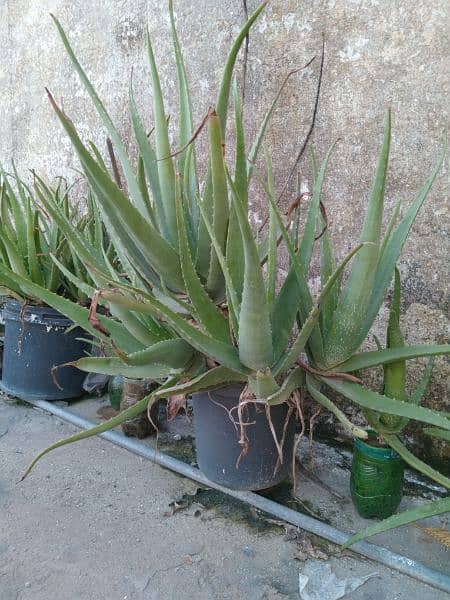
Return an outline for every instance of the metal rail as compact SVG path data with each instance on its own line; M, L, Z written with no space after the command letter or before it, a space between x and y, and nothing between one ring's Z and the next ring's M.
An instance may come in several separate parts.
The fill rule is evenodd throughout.
M99 436L146 459L208 487L216 489L230 496L255 507L277 518L321 537L340 546L348 539L350 535L307 515L300 513L255 493L238 491L225 488L207 479L200 470L167 455L141 442L127 437L116 431L109 431L103 433ZM395 553L386 548L368 542L360 541L351 546L352 551L446 592L450 593L450 576L430 568L412 559ZM97 424L46 401L26 399L29 403L54 415L82 429L89 429Z

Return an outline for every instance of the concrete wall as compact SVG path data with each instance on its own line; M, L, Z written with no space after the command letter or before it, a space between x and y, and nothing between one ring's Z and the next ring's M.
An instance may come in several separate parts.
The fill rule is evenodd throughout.
M409 204L432 167L449 129L449 32L450 6L447 0L273 0L251 33L246 102L246 119L249 132L253 131L287 71L320 54L321 32L326 34L327 47L323 89L314 140L320 157L335 139L341 137L324 191L334 234L342 252L356 239L375 163L387 107L393 108L393 137L391 165L386 204L390 209L399 199ZM0 44L6 54L0 63L0 160L7 164L13 157L22 171L34 167L49 177L62 173L71 174L78 163L46 100L43 86L48 86L84 135L104 146L104 132L91 104L70 65L48 13L54 12L64 25L78 55L126 140L131 139L127 105L127 88L132 67L137 99L144 114L148 116L151 96L145 52L145 29L147 25L152 36L168 102L167 113L176 112L176 91L166 4L165 0L2 0L0 8ZM405 321L412 341L444 339L446 299L446 247L445 230L448 220L449 163L448 158L409 239L402 260ZM244 18L242 0L174 0L180 38L183 46L192 87L196 122L200 119L214 100L226 51ZM311 67L291 79L267 137L273 151L277 184L281 185L309 125L318 67L317 59ZM445 393L444 366L441 360L432 397L441 403ZM301 165L301 174L307 179L310 171L306 160ZM258 212L258 194L252 198L252 210ZM248 0L249 10L255 9L258 0Z

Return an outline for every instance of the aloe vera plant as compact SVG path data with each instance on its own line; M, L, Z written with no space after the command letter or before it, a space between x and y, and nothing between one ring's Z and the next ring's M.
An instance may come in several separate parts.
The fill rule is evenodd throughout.
M422 378L415 391L410 396L406 390L406 360L402 359L383 365L383 384L382 393L389 398L394 398L415 405L419 405L428 385L431 376L433 365L433 357L431 357L424 371ZM386 340L386 349L401 348L405 346L404 339L400 327L400 310L401 288L399 269L395 268L395 280L390 309ZM399 417L367 409L364 412L370 426L374 428L381 434L393 434L400 433L408 423L409 419L405 417ZM378 349L382 350L379 340L375 338Z
M208 112L209 161L203 192L199 194L193 144L187 145L193 129L185 69L171 11L171 20L180 94L180 151L175 157L170 155L166 117L157 70L150 40L148 46L154 100L155 140L147 136L130 89L130 112L140 153L137 175L133 170L116 129L74 54L60 25L56 22L64 44L108 131L127 181L128 192L121 190L107 171L100 157L83 144L73 125L50 96L55 111L75 147L98 209L114 242L125 276L112 269L102 254L77 232L52 199L42 180L36 179L36 190L44 207L65 232L75 253L80 257L91 275L96 289L95 300L108 306L112 318L91 314L43 289L39 292L45 300L109 345L113 355L106 358L84 358L76 363L80 369L136 377L151 377L161 381L160 389L118 418L124 420L161 396L210 388L232 382L247 382L255 397L276 402L286 401L305 379L301 369L292 370L297 356L319 316L319 307L313 305L292 349L283 355L289 338L276 326L286 306L277 305L274 291L277 245L276 235L270 238L268 284L265 279L258 246L255 241L248 219L248 190L253 168L272 107L268 111L247 158L238 89L234 86L233 101L236 125L236 166L231 177L224 159L223 142L229 97L232 90L232 73L238 50L250 27L264 7L263 2L238 35L227 60L216 106ZM359 245L331 275L317 301L324 299L350 259L360 249ZM38 294L38 287L14 275L15 281ZM95 291L73 277L72 281L88 293ZM275 229L276 212L272 211L271 230ZM115 426L116 421L109 421L107 428Z
M382 304L405 239L439 169L443 156L400 223L381 237L384 191L390 141L390 115L386 124L384 139L360 242L337 267L328 229L321 235L322 292L314 299L307 281L320 215L321 191L331 150L316 174L308 217L300 239L296 227L290 228L276 205L270 156L266 150L267 178L262 177L254 165L273 106L269 109L250 151L246 151L238 89L232 90L232 74L239 48L254 21L265 7L264 1L238 34L227 59L216 106L208 112L209 161L204 186L199 186L187 76L172 14L170 10L180 98L179 151L172 156L168 140L168 126L152 44L147 40L153 92L154 133L148 137L130 88L130 111L139 153L137 169L133 167L118 132L75 55L59 22L55 21L65 47L112 140L128 186L124 192L111 177L98 154L83 143L72 123L49 94L56 114L76 150L98 210L114 243L123 272L119 272L82 236L78 236L39 180L36 185L44 206L65 231L71 245L91 275L94 286L81 288L110 309L112 317L97 316L13 274L9 276L109 344L114 355L106 358L83 358L75 364L83 370L157 379L162 384L144 400L104 424L61 441L42 452L30 466L51 449L107 431L151 405L161 397L210 389L234 382L246 382L251 399L271 405L287 402L299 387L306 387L315 400L333 412L355 436L365 437L367 432L352 424L325 391L337 391L354 404L396 417L410 417L447 432L450 426L446 415L365 389L352 372L419 356L449 353L449 346L411 346L357 354ZM250 179L255 175L261 180L269 205L269 235L261 244L256 241L249 222L248 201ZM224 154L228 101L232 93L236 127L235 170L229 170ZM275 285L280 238L287 247L291 267L278 292ZM340 290L344 268L355 257L347 284ZM299 359L304 350L308 361Z
M382 145L360 239L367 244L356 257L345 285L338 281L335 288L322 305L322 317L317 328L312 333L307 343L308 370L306 377L306 386L313 399L329 410L335 405L328 396L330 392L336 392L346 400L362 408L371 426L409 465L448 488L449 480L410 452L397 435L410 418L425 424L437 418L443 427L432 426L430 434L447 436L450 415L433 411L419 405L430 374L432 363L428 365L420 385L410 399L405 395L404 380L406 361L417 357L449 354L449 345L406 346L399 329L399 280L397 274L389 323L387 348L359 353L359 348L369 332L383 301L393 276L395 267L408 234L442 164L445 153L444 149L416 198L398 223L399 205L395 208L383 237L381 230L385 187L391 135L391 119L388 113ZM320 243L322 280L334 266L334 256L329 232L319 211L319 199L312 200L308 218L313 236L317 222L323 232ZM334 376L338 373L359 373L378 365L384 367L385 384L382 394L369 389L360 381L351 381ZM384 530L419 519L423 508L392 516L379 524L355 535L348 541L347 545ZM315 190L322 185L327 159L319 170L315 167ZM442 513L449 509L448 499L433 504L435 513L425 511L429 515ZM335 413L350 432L354 433L347 419ZM301 324L303 316L300 311L295 315ZM292 264L291 269L292 279L296 267Z
M380 440L388 443L403 459L407 464L423 473L443 487L450 491L450 479L438 471L417 458L405 447L399 436L409 422L409 418L395 416L365 408L364 413L371 428L377 432ZM415 390L409 395L406 390L406 360L402 359L383 365L384 376L382 393L389 398L399 399L417 406L421 401L429 382L433 366L433 356L428 361L421 379ZM370 535L423 518L450 511L450 503L448 497L415 508L389 518L356 534L345 544L348 546ZM400 310L401 285L399 271L395 268L395 280L390 309L386 340L387 348L404 348L404 341L399 322ZM450 439L444 430L433 428L425 428L424 432L439 437L443 434L443 439ZM377 346L381 350L381 344L376 337Z
M66 277L63 271L76 273L79 279L84 280L89 279L85 267L72 250L67 239L58 225L43 208L36 193L21 179L13 164L13 175L0 170L0 211L1 215L0 238L0 260L5 270L1 283L5 293L18 299L38 303L42 300L39 295L26 292L6 275L8 270L37 285L76 302L86 303L89 299L78 286L72 285L71 276ZM47 188L47 192L58 209L80 234L88 237L93 235L95 217L91 211L84 213L70 202L69 195L70 191L65 180L59 179L56 186ZM90 199L89 208L93 206Z

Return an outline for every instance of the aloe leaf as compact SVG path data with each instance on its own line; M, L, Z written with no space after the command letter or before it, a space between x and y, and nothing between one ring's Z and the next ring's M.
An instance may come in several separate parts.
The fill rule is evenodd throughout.
M316 230L319 214L319 207L321 199L323 184L329 160L337 142L335 142L329 150L323 162L315 180L313 192L306 222L302 238L299 249L299 253L300 263L305 274L308 273L316 235Z
M150 363L143 365L129 365L123 362L119 358L113 357L85 357L77 360L70 365L88 373L90 372L113 376L119 375L125 377L144 379L152 379L156 380L165 378L177 374L179 375L183 372L183 368L176 369L163 363Z
M173 11L173 1L169 0L169 11L177 73L179 100L179 146L184 148L191 138L193 130L192 113L192 109L186 70L177 32ZM191 143L192 149L190 154L186 151L182 152L178 160L178 171L183 174L188 170L190 186L184 189L189 196L191 206L195 205L195 196L198 186L195 165L195 154L194 145Z
M118 239L115 239L116 248L121 242L127 250L124 254L134 253L128 257L134 264L136 269L151 277L149 270L149 265L161 276L168 285L173 286L177 289L182 289L183 285L178 255L172 246L161 237L148 220L144 219L140 213L111 179L93 159L84 146L75 129L56 104L51 97L52 105L65 130L68 134L82 163L84 170L94 192Z
M49 214L53 221L60 231L70 242L71 248L73 248L78 256L85 262L95 265L102 262L97 248L93 247L64 212L59 205L55 202L50 190L40 178L36 175L35 180L35 191L41 203ZM48 248L48 253L54 255L55 248Z
M130 112L133 128L139 151L145 166L145 170L150 184L159 229L165 239L169 239L169 234L165 215L158 171L158 166L156 154L149 140L141 120L134 97L132 86L130 83L129 94L129 104Z
M225 257L217 240L216 240L212 226L208 219L205 209L203 208L201 200L197 197L198 206L202 219L202 221L206 229L220 265L225 279L228 304L234 332L238 335L238 321L240 310L240 302L237 295Z
M225 133L226 128L228 105L233 72L238 53L241 46L252 25L267 4L267 0L264 0L249 18L240 31L233 44L227 58L218 97L216 104L216 112L220 119L221 129ZM209 266L210 244L209 236L203 219L199 224L198 237L197 262L197 268L200 274L207 276ZM203 208L207 218L210 221L212 217L212 189L211 166L209 165L207 174L205 180L205 187L203 195Z
M263 119L255 137L248 155L248 182L252 177L255 163L269 122L284 89L290 77L298 71L296 70L291 70L284 79Z
M23 183L18 174L14 161L12 161L12 165L17 189L20 199L20 203L17 199L14 193L9 197L9 204L14 220L14 227L18 248L24 258L27 254L27 205L30 201L29 196L28 199ZM7 185L7 178L5 175L5 182ZM11 186L9 188L10 192L12 192Z
M342 547L343 549L347 548L356 543L369 537L416 521L422 519L446 513L450 511L450 497L449 497L426 503L422 506L414 508L392 516L366 528L350 537Z
M104 298L113 303L126 308L130 310L147 314L165 319L174 329L179 335L200 352L210 357L225 366L233 370L246 374L248 371L240 362L235 348L211 337L202 332L162 303L154 299L147 297L145 302L136 301L114 292L104 291L102 294Z
M154 362L167 365L175 369L185 368L193 358L194 352L191 346L183 339L175 338L156 343L149 347L134 353L128 354L121 354L120 359L128 365L133 366L142 366Z
M242 300L239 316L239 356L242 363L253 370L263 370L271 366L273 359L272 335L269 308L266 295L266 290L257 248L242 202L232 181L229 176L229 184L232 191L233 204L241 231L245 264Z
M151 201L147 184L145 165L141 155L138 156L137 175L137 179L140 191L143 198L146 204L149 214L150 221L155 228L160 229L155 219L155 212Z
M313 306L313 300L298 256L293 245L288 232L274 198L255 167L255 172L268 197L271 206L284 242L286 244L291 262L291 270L294 274L297 281L297 290L298 298L297 307L303 324L311 313ZM286 311L286 306L279 301L280 294L276 299L272 313L273 327L274 334L278 336L278 330L280 333L280 337L284 335L288 326L292 329L293 324L282 318L282 327L278 329L279 321L279 312ZM316 324L312 333L308 339L308 343L315 358L315 362L320 364L322 357L322 341L320 331ZM276 340L277 349L283 345ZM284 345L288 341L283 338L282 341Z
M74 225L58 204L54 200L51 191L46 185L42 179L35 175L35 189L40 201L55 223L55 234L60 230L70 241L72 246L85 263L92 267L101 265L97 273L101 273L103 266L101 255L98 251L98 248L93 247L82 233ZM121 261L124 267L131 273L133 269L127 260L126 255L119 250ZM55 254L56 241L52 241L46 252Z
M259 370L248 376L248 386L258 400L266 400L267 398L280 390L280 387L269 368L264 370Z
M235 79L233 89L233 101L235 120L236 137L235 150L235 169L234 178L237 191L246 208L248 204L247 159L246 160L245 144L243 122L239 91ZM238 221L233 205L230 208L226 251L227 261L232 279L240 301L241 300L244 275L244 263L242 260L243 253L242 240Z
M391 216L389 220L380 250L380 257L382 257L387 244L391 238L392 232L395 225L397 221L401 206L401 200L395 206Z
M140 414L149 406L156 401L156 397L150 394L118 415L95 427L85 430L63 439L51 445L38 454L27 468L21 480L27 477L36 464L43 456L56 449L61 447L105 432Z
M348 399L365 408L394 415L405 417L449 430L450 430L450 421L437 412L420 406L416 406L404 401L389 398L355 383L335 378L328 378L323 376L319 378L328 386Z
M439 484L450 490L450 479L445 476L412 454L400 440L397 436L383 433L382 436L386 441L403 459L406 462L412 467L423 474L432 479ZM442 431L446 436L450 436L450 432L431 428L433 431Z
M415 201L409 208L401 221L387 243L382 254L379 259L372 288L372 294L370 304L368 307L366 317L358 339L362 342L370 329L384 299L393 274L395 265L398 261L402 249L417 215L431 188L445 158L447 147L444 147L433 168L432 172L422 187Z
M0 180L1 184L0 191L0 218L2 226L3 231L11 237L14 237L14 229L11 222L9 211L10 195L7 193L5 180L4 179L4 175L2 175L3 179ZM24 221L24 219L21 220Z
M164 389L164 394L168 396L179 394L188 394L198 392L211 390L228 384L242 382L246 382L246 377L240 373L223 366L217 366L187 381ZM157 390L157 396L161 393Z
M109 307L112 314L123 323L126 328L131 333L146 346L173 337L169 327L156 319L147 315L137 313L133 313L125 309L122 304L116 305L113 300L109 300ZM115 290L120 290L125 292L129 295L151 300L155 297L168 306L175 305L175 310L180 306L155 288L152 295L147 293L144 288L136 287L125 282L123 278L119 277L117 273L108 262L109 276L105 271L100 274L103 282Z
M423 431L426 435L440 439L450 442L450 432L437 428L424 428Z
M141 323L136 315L115 306L110 306L111 314L120 321L122 325L127 331L131 335L143 345L154 344L165 338L164 331L161 327L150 329L149 326L145 326ZM64 275L70 281L89 298L93 295L95 289L72 274L56 257L52 256L53 260ZM106 278L103 277L103 284Z
M251 27L267 4L268 0L264 0L251 15L238 34L231 48L227 58L224 70L220 89L216 105L216 110L221 122L222 131L226 131L226 125L228 105L232 76L237 56L241 46L247 35Z
M84 281L78 276L66 267L55 255L50 256L57 267L69 282L70 282L79 290L89 298L93 296L95 289L92 285L89 284Z
M8 236L3 234L3 232L0 232L0 239L6 251L8 257L9 263L13 271L20 275L24 277L29 277L29 275L25 264L17 249L8 237Z
M290 372L283 382L279 389L274 393L267 397L267 403L272 406L281 404L287 401L295 390L305 385L305 371L299 367Z
M160 81L150 38L149 33L147 36L147 46L151 75L153 95L153 113L155 128L155 141L158 172L164 212L169 233L171 239L174 247L178 247L178 241L176 225L175 192L175 172L172 160L170 156L171 152L169 140L168 125L165 113Z
M446 355L450 353L450 344L438 345L433 345L420 345L406 346L402 348L395 348L365 352L357 354L350 359L338 365L335 369L340 372L347 373L401 360L406 360L424 356Z
M323 215L320 214L319 220L322 230L320 240L320 273L322 287L336 268L336 263L330 234L328 226ZM320 318L320 326L323 337L326 337L326 333L331 329L334 312L338 302L341 285L341 277L336 283L323 303ZM315 189L318 173L317 161L315 155L314 148L311 147L311 164L314 186Z
M196 168L195 147L192 142L187 148L184 166L183 179L183 188L189 199L189 205L190 221L194 240L193 249L197 250L198 239L199 215L197 200L199 190L198 177L197 179Z
M176 339L161 342L143 350L135 353L118 357L84 357L71 364L81 370L88 372L93 372L111 375L120 375L135 378L142 378L159 379L183 372L193 357L193 349L183 340Z
M360 244L345 256L343 260L330 277L325 285L322 289L309 315L304 321L302 326L291 348L282 358L275 368L275 374L277 375L284 372L292 367L294 363L298 360L300 354L304 349L317 323L320 313L321 307L324 301L341 275L347 264L353 257L357 253L364 247L364 244Z
M328 229L326 229L321 237L320 252L320 265L321 283L323 285L334 270L336 265L333 249ZM321 315L321 330L324 338L327 332L331 329L334 312L338 303L341 281L341 277L336 283L328 296L323 303ZM326 227L325 221L321 219L322 226Z
M276 293L277 259L278 226L272 202L269 206L268 250L267 261L267 298L270 310L272 311L274 305ZM264 150L267 172L267 185L270 196L274 199L275 195L273 173L272 163L270 155L265 145Z
M301 183L300 174L297 174L296 188L296 192L298 200L291 213L290 222L290 235L292 243L296 251L298 251L299 243L300 220L301 212L301 199L302 195L301 188Z
M434 357L432 356L428 361L420 381L418 385L410 397L410 402L415 405L419 405L426 390L428 386L431 376L434 364Z
M236 79L235 78L233 86L233 100L235 127L235 162L234 181L238 195L245 207L248 205L248 189L247 162L245 144L245 138L242 109L240 95Z
M208 126L210 150L210 159L213 195L213 202L212 221L214 236L221 249L225 250L227 232L229 216L229 205L227 185L227 180L223 158L222 135L219 116L213 111L208 120ZM207 281L207 291L215 298L221 298L224 294L224 280L218 259L214 250L211 250L210 263Z
M388 112L382 147L360 238L360 242L372 242L358 256L354 263L346 285L341 294L334 314L331 328L325 342L325 362L327 366L331 367L349 358L360 346L361 331L365 321L370 302L379 255L379 248L384 199L384 191L389 155L391 128L391 118Z
M8 256L5 247L0 237L0 262L2 262L7 266L9 267L10 266Z
M181 204L188 242L191 253L191 255L195 256L197 245L197 229L198 221L196 225L192 217L190 197L189 199L188 191L181 185L183 180L181 173L177 174L176 187L176 200L178 197L177 185L180 189ZM189 154L186 158L190 160L193 154ZM195 218L198 219L198 209L195 210L196 214Z
M313 399L326 409L336 416L336 417L353 436L363 439L367 439L368 436L367 431L353 424L339 408L320 391L320 384L318 384L317 380L307 373L306 376L306 382L307 388Z
M111 118L75 55L66 35L57 18L51 15L60 35L61 39L69 57L78 75L90 97L114 145L122 167L130 194L136 207L144 217L148 216L147 208L144 200L141 195L138 184L131 165L129 161L126 149L120 136Z
M108 169L100 152L97 146L96 145L93 141L89 140L88 145L92 151L94 155L96 160L106 173L107 171L108 173Z
M226 259L233 288L236 293L237 302L240 303L242 299L242 292L244 277L244 268L242 238L236 213L233 205L231 205L229 215L229 222L226 246Z
M25 203L21 203L18 198L9 181L8 175L4 170L0 168L0 175L2 175L1 217L2 227L4 232L11 240L15 240L18 247L19 252L22 257L25 257L27 252L26 241L27 237L26 226ZM20 180L16 174L16 184L19 185Z
M368 409L363 409L363 413L370 427L375 431L382 435L400 433L406 426L409 422L409 419L405 417L394 417L386 422L386 416L391 416ZM381 420L384 415L384 421Z
M181 267L187 293L191 301L197 317L210 335L226 343L230 343L230 333L227 321L215 304L211 299L202 284L196 272L188 242L185 223L181 205L181 190L179 185L177 185L177 216L179 239L179 248Z
M295 272L292 268L286 277L276 298L272 308L271 317L273 336L274 358L275 365L282 358L282 354L284 353L293 330L296 315L299 309L299 288Z
M383 395L400 400L407 400L406 389L406 359L396 361L383 364L384 378ZM390 308L386 340L387 349L406 347L400 327L400 314L401 284L399 271L395 267L395 280L393 293ZM403 421L396 416L382 414L380 418L382 424L390 428L397 428Z

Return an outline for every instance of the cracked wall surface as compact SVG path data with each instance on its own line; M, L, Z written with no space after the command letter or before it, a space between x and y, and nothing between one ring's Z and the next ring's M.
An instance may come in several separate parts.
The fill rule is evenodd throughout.
M318 155L322 158L332 142L340 138L329 172L324 192L333 233L342 255L357 238L380 143L387 107L393 110L392 158L385 202L390 211L399 199L408 206L429 173L449 130L449 83L450 5L447 0L405 0L393 3L388 0L272 0L252 31L250 39L245 107L245 118L250 140L286 72L320 54L322 31L327 41L322 95L313 140ZM145 49L146 27L153 40L167 102L167 114L176 115L177 97L167 7L165 0L39 0L4 0L0 5L0 42L6 57L0 64L0 161L7 166L13 158L22 173L33 167L49 178L62 174L75 179L78 165L69 142L59 126L46 99L44 87L49 87L84 137L105 148L105 133L93 108L66 55L49 15L50 11L60 19L80 59L133 153L127 97L131 68L137 102L150 127L151 92ZM406 316L411 305L421 320L422 339L443 341L448 307L448 233L449 155L407 242L400 265L403 281L403 309ZM244 19L242 0L174 0L177 23L192 89L195 119L198 123L214 101L227 49ZM277 187L281 187L309 125L318 68L318 60L290 79L266 137L274 156ZM444 368L437 371L430 397L442 403L447 393ZM261 201L256 188L250 201L255 220L261 219ZM299 168L306 187L311 173L306 159ZM248 0L249 11L256 7L257 0ZM436 332L436 318L443 326Z

